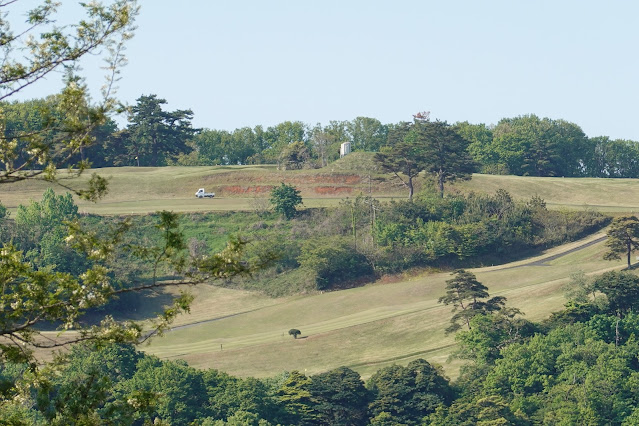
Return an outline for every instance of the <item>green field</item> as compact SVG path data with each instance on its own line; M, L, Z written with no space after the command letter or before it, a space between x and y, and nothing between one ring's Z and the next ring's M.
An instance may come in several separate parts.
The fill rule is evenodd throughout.
M443 365L449 376L457 376L459 362L446 362L454 346L454 338L443 333L450 317L450 308L436 304L443 292L448 273L424 272L400 277L384 277L377 283L354 289L275 299L253 293L205 285L192 289L197 296L191 314L180 317L175 329L142 349L166 359L182 358L197 367L221 369L233 375L263 377L294 369L313 374L343 365L351 367L367 377L381 367L394 363L406 363L416 358L423 358ZM178 211L227 211L263 208L270 188L282 182L294 183L303 193L305 207L329 206L346 197L369 192L382 199L403 198L406 192L390 178L354 170L340 168L281 172L272 167L181 167L104 169L96 171L110 177L111 193L98 204L79 202L80 211L112 215L145 213L163 209ZM569 252L546 263L528 264L539 259L527 259L511 264L472 270L493 294L508 297L508 305L520 308L529 320L541 320L564 304L561 287L576 270L593 273L623 266L623 262L602 261L603 242L570 252L574 248L603 234L544 252L541 258ZM475 175L471 181L460 183L446 190L493 192L502 187L518 199L539 195L553 208L593 208L608 212L630 212L639 210L639 180L551 178ZM30 199L39 199L46 183L24 182L5 189L0 195L0 201L11 209ZM193 194L200 186L219 194L213 199L196 200ZM303 338L295 340L286 334L291 327L301 329Z

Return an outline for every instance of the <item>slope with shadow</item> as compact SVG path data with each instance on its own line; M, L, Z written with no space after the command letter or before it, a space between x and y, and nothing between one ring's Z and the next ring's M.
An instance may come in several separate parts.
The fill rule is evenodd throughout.
M447 363L448 358L455 345L454 336L443 334L451 315L449 307L438 304L437 299L444 293L445 283L451 274L443 272L410 277L393 283L380 283L352 289L309 296L299 296L272 300L269 304L237 305L235 311L224 310L224 315L216 315L218 307L214 295L200 294L201 299L193 311L198 323L187 324L189 317L184 317L182 326L176 327L163 338L154 340L146 350L163 358L181 358L198 367L219 369L238 376L271 376L283 371L298 370L313 374L341 366L349 366L367 377L381 367L395 363L406 363L419 357L442 364L450 376L457 376L459 362ZM564 302L562 286L576 270L590 274L623 267L623 262L602 261L605 235L598 233L582 240L549 250L537 257L503 265L472 270L489 289L490 294L508 297L507 305L520 308L530 320L540 320L562 307ZM286 332L292 328L300 329L304 339L292 339Z

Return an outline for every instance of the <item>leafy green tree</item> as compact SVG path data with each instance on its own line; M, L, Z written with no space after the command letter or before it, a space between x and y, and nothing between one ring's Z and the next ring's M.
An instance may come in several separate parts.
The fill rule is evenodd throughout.
M196 134L190 143L194 148L194 152L187 155L182 155L178 161L178 164L207 165L227 165L246 164L254 161L260 154L262 150L260 134L263 133L258 125L256 131L248 127L237 129L231 133L224 130L218 130L204 129Z
M332 136L324 130L319 122L310 132L310 142L314 155L319 161L320 167L324 167L328 164L329 154L332 145L336 144Z
M494 297L489 299L488 288L478 281L473 273L461 269L453 272L454 278L446 281L446 294L438 299L438 302L447 305L453 305L453 312L456 312L451 319L451 325L446 330L448 333L456 331L461 327L461 323L465 323L469 330L471 329L471 320L474 316L497 311L501 309L504 305L506 298L501 296ZM480 299L488 299L484 301Z
M468 151L472 157L480 166L482 173L500 174L504 174L505 170L500 165L498 161L498 157L492 148L493 134L492 128L483 124L472 124L466 121L453 124L453 129L463 138L469 142Z
M444 184L458 179L463 180L470 179L476 168L476 164L472 159L468 151L469 142L457 133L454 128L445 122L437 121L433 122L416 118L414 135L416 142L422 145L424 150L422 154L425 161L424 170L435 178L441 198L444 193Z
M529 419L531 424L622 424L625 417L630 415L637 399L634 389L639 378L635 361L638 349L635 341L621 346L603 342L586 324L574 324L552 330L548 335L537 334L525 343L510 345L502 350L503 358L496 361L495 366L485 377L483 388L477 395L493 395L501 397L511 408Z
M506 401L500 396L491 395L487 397L481 397L470 402L463 400L456 401L449 407L440 406L437 411L428 417L428 424L443 426L471 426L480 425L487 426L492 425L496 426L501 425L528 425L526 418L519 413L513 413Z
M8 220L10 213L4 205L0 201L0 241L8 241L12 233L11 224L9 220Z
M494 136L491 150L496 157L498 162L504 164L510 173L518 175L545 176L582 176L584 172L584 166L588 161L587 138L579 126L563 120L552 120L548 118L541 119L535 115L526 115L518 117L501 119L493 131Z
M261 136L264 149L262 150L261 155L265 162L272 164L276 163L282 151L286 147L292 143L300 141L306 143L307 139L307 126L303 123L299 121L292 122L286 121L275 126L269 127Z
M296 340L298 336L301 335L301 331L297 329L290 329L288 332L288 334L292 336L293 336Z
M342 425L367 425L367 408L369 401L369 393L358 373L346 367L341 367L321 374L311 376L310 392L315 404L319 424Z
M380 165L384 171L394 174L408 190L408 200L412 201L414 193L414 181L425 168L426 154L421 144L415 139L412 127L410 123L401 123L389 130L388 141L389 145L381 148L379 152L375 155L375 159Z
M624 271L609 271L597 277L594 281L593 286L595 290L599 291L605 295L608 301L608 307L611 312L622 317L626 313L635 311L639 306L639 277L632 273Z
M43 386L39 389L38 410L54 424L63 424L74 418L78 423L94 421L98 423L132 423L135 411L142 411L142 406L136 407L128 402L126 398L114 391L118 384L133 377L136 371L138 361L143 358L143 354L137 351L130 345L109 345L104 347L89 344L74 346L67 358L61 373L44 376L39 380L49 380L48 386Z
M69 192L64 195L56 195L52 189L48 188L44 193L41 202L32 201L29 205L19 205L15 217L17 240L21 249L26 252L27 258L39 268L50 267L62 272L70 272L77 273L86 267L86 258L66 244L65 239L68 233L68 227L64 224L78 219L78 209Z
M570 275L570 280L563 288L565 296L569 301L579 303L588 303L595 298L595 290L592 279L587 276L583 271L578 271Z
M383 125L379 120L368 117L357 117L347 123L347 129L350 136L353 151L362 151L373 152L378 151L380 147L386 143L388 135L388 131L387 126Z
M616 139L612 140L606 136L600 136L587 139L582 162L583 172L583 176L614 178L634 178L639 177L639 166L635 160L639 154L639 145L637 141Z
M210 369L203 372L203 378L207 393L208 401L201 413L212 419L227 419L228 424L236 424L231 422L231 418L235 416L242 416L242 413L250 413L262 420L261 424L267 420L275 419L280 414L280 410L273 398L270 389L263 381L253 378L240 379L217 370Z
M311 379L298 371L293 370L289 375L276 392L275 397L276 401L284 407L285 412L283 420L287 424L306 425L315 423L317 419L314 400L310 391Z
M342 143L351 141L348 131L348 121L331 120L328 125L324 126L324 131L328 137L330 142L328 146L328 160L331 161L339 159L340 151L340 147Z
M520 343L526 338L532 335L536 328L533 324L517 316L522 315L518 308L503 308L491 315L482 314L476 315L470 320L469 330L458 333L455 337L461 346L454 356L464 359L470 359L478 363L492 364L499 358L501 349L514 343Z
M604 259L609 260L621 259L621 254L625 254L627 258L627 266L631 267L631 253L639 247L639 219L635 216L622 216L614 219L608 229L607 234L608 238L606 242L606 246L608 250L604 255Z
M454 128L445 122L438 121L432 122L425 115L416 115L413 123L401 123L389 130L388 140L389 146L382 148L375 158L384 170L395 174L409 190L409 200L412 200L414 189L413 181L423 170L434 177L441 197L443 197L445 183L459 179L470 179L475 169L476 165L467 150L469 142L459 135Z
M315 281L317 290L324 290L343 282L373 275L374 271L364 255L358 253L348 239L344 237L321 237L309 239L302 244L301 251L298 261L301 267L308 271Z
M130 228L130 222L122 222L109 232L89 232L76 223L70 224L70 235L64 240L75 248L87 254L91 266L79 275L56 271L49 268L38 269L30 262L24 260L22 252L7 244L0 252L0 264L3 280L3 291L0 295L0 303L5 307L0 318L0 334L4 339L0 344L1 355L4 360L15 361L31 361L33 348L53 348L79 341L90 340L109 342L140 342L165 329L175 316L187 309L192 298L188 293L182 293L155 321L156 330L149 333L143 333L141 324L129 321L117 322L107 315L98 326L81 325L78 320L87 310L105 305L109 300L121 294L168 286L192 284L248 272L253 267L242 261L244 241L232 239L226 249L218 253L196 258L189 258L183 236L179 228L178 215L168 212L160 212L156 225L160 240L155 244L146 245L137 243L130 244L126 248L135 258L149 266L148 276L138 277L123 287L112 279L110 266L124 236ZM46 322L58 322L62 330L74 329L73 334L62 339L40 337L38 325ZM161 280L159 272L167 272L177 279L168 281Z
M142 420L152 421L156 418L168 422L173 425L188 425L203 414L203 410L207 401L207 395L202 372L189 366L183 361L162 361L152 356L146 356L138 363L134 376L120 384L121 392L126 399L144 392L156 395L156 402L149 412L137 412L136 417Z
M282 183L279 187L274 187L270 193L270 201L274 208L274 210L282 215L287 219L293 218L297 213L297 206L302 204L302 198L300 195L300 191L291 185Z
M372 392L372 401L369 405L369 415L374 418L383 413L388 413L395 423L410 425L422 424L422 419L436 410L439 406L449 404L453 399L453 390L449 383L440 370L432 366L422 358L409 363L406 367L395 365L380 369L373 375L367 383L367 388Z
M186 153L189 149L187 142L199 131L191 126L193 115L192 110L177 110L172 112L164 111L161 106L166 104L166 100L158 98L156 94L142 96L136 100L136 105L131 108L131 112L128 119L129 123L127 129L130 142L128 155L132 159L137 159L136 165L162 166L167 164L167 160L176 156L181 153Z
M227 157L228 153L228 148L231 144L232 135L228 131L204 129L196 135L195 135L193 139L199 158L204 163L210 165L230 164Z
M310 162L310 153L304 142L296 141L283 148L278 159L278 168L283 170L292 169L301 169Z

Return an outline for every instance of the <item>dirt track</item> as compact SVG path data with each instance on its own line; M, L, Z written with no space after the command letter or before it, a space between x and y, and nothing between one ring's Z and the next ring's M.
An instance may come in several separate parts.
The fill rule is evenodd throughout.
M547 264L547 263L567 255L586 248L593 245L606 240L607 236L604 235L596 239L587 242L581 245L553 255L532 261L531 262L518 265L510 266L501 269L511 269L529 266L551 266Z

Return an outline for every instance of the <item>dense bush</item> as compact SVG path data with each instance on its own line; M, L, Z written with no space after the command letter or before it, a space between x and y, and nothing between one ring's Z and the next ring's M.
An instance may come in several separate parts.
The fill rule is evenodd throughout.
M609 218L593 211L556 211L547 209L544 202L536 196L525 202L514 201L506 191L498 190L494 195L472 194L466 196L456 195L444 198L440 198L429 195L417 199L413 202L394 202L382 208L375 227L375 240L385 251L386 256L379 265L400 268L441 261L472 259L473 264L485 258L492 263L509 259L515 253L531 249L548 247L579 238L604 226L609 222Z
M491 195L477 194L440 196L432 193L420 193L413 202L395 202L383 204L376 200L361 196L343 201L335 208L306 210L291 220L283 220L274 212L196 213L184 215L180 222L190 253L197 257L223 248L230 235L239 235L251 241L246 251L249 258L256 258L265 251L273 251L277 258L273 265L248 280L241 278L223 284L261 291L274 296L343 287L367 280L386 272L396 273L415 266L450 265L457 267L504 262L528 250L548 247L576 239L596 230L608 223L608 218L594 211L564 211L548 210L539 196L525 202L513 200L506 191L500 190ZM25 250L33 263L41 267L56 267L62 271L76 270L86 261L64 243L62 225L49 226L49 216L64 219L77 217L77 209L71 200L49 193L41 201L19 209L14 222L0 217L0 232L12 238ZM115 260L109 265L114 282L124 286L135 280L150 276L150 266L126 247L142 242L155 243L158 237L155 232L156 214L126 218L132 225L120 244ZM79 218L84 225L105 235L113 231L124 218L86 216ZM128 300L126 296L117 303L125 306Z
M336 236L330 237L309 239L302 244L301 253L298 259L301 267L308 271L314 278L318 290L323 290L359 278L372 276L373 270L371 266L367 261L365 256L359 253L350 241L344 237Z

